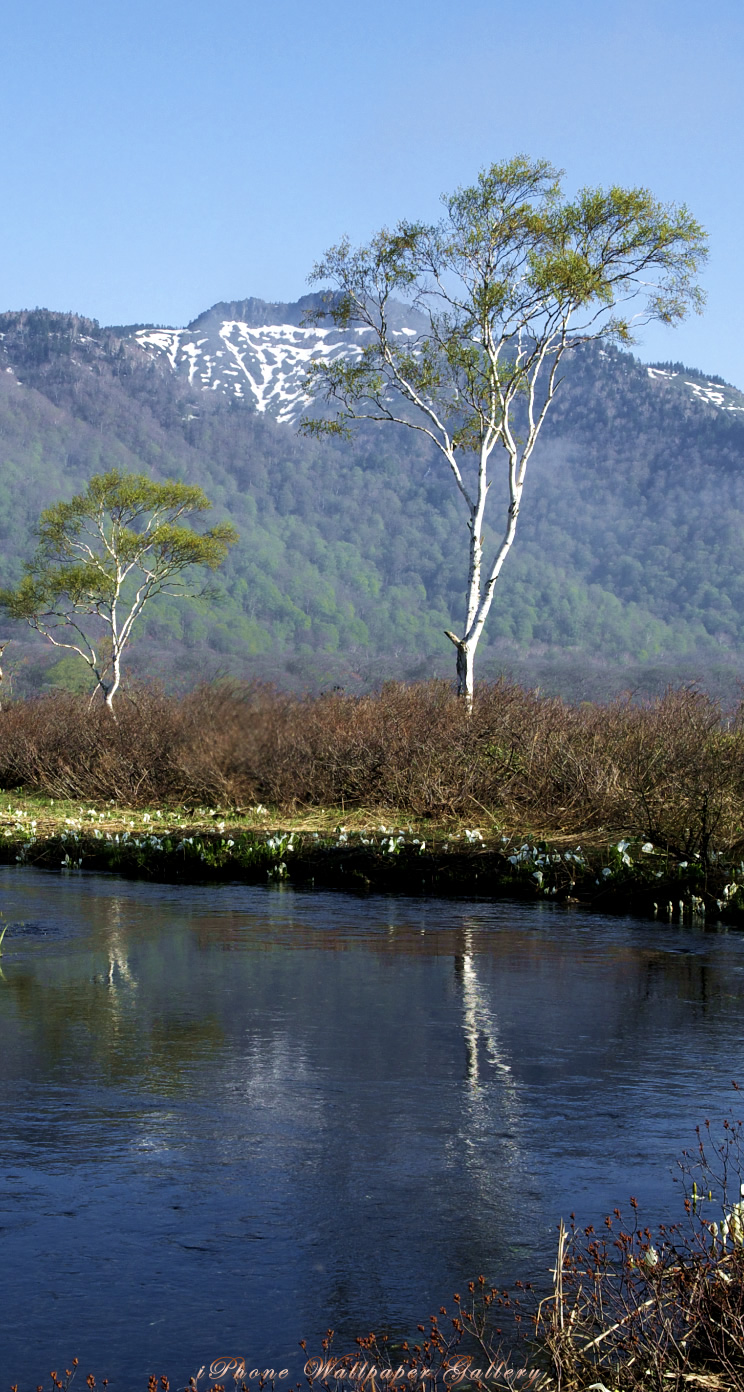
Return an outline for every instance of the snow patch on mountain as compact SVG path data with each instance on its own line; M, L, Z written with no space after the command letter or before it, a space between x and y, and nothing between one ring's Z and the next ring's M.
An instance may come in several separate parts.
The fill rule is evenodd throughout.
M269 413L280 422L295 426L312 401L303 388L307 372L312 362L359 357L373 330L360 325L343 330L312 321L312 316L324 308L320 296L307 296L295 303L269 303L255 299L216 304L185 328L150 327L133 330L129 335L153 361L160 361L195 388L237 400L251 400L258 411ZM729 412L744 412L744 395L738 389L671 366L646 366L648 377L664 389L668 388L705 406ZM394 316L391 329L395 337L409 340L426 331L426 323L409 306L390 306ZM608 357L604 348L599 350L600 357Z
M204 330L174 329L139 330L133 336L152 359L165 358L173 371L185 376L192 385L239 399L246 396L253 399L258 410L271 413L281 422L295 424L311 400L303 389L304 378L311 363L320 359L329 361L339 357L359 357L371 331L363 327L346 330L284 323L253 326L242 320L221 320ZM414 329L399 329L398 334L416 334Z
M738 412L744 411L744 396L737 389L721 383L707 380L693 381L681 376L678 371L648 366L647 373L652 380L671 384L680 379L677 385L689 389L694 399L724 410Z

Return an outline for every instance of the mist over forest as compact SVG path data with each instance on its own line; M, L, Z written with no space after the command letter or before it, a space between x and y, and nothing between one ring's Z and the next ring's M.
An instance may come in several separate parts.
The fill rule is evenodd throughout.
M444 463L420 436L401 428L366 425L349 441L302 438L280 403L207 389L176 369L167 354L148 351L138 327L107 329L79 316L39 310L0 315L0 585L16 584L34 547L34 528L42 508L83 488L92 474L114 468L200 484L215 505L210 521L230 517L241 536L218 575L219 599L158 600L145 614L127 661L128 677L159 679L182 688L222 675L268 680L292 688L365 690L386 677L452 676L454 652L443 631L461 623L467 554L464 517ZM733 696L744 669L744 474L744 395L717 379L673 362L650 369L628 352L588 345L572 354L530 467L516 543L503 572L476 665L477 677L492 679L501 672L574 698L602 697L630 687L652 693L672 681L698 680L714 691ZM28 629L5 621L1 637L14 639L4 658L16 694L57 686L83 690L89 678L79 658L61 656ZM256 321L271 322L270 308L253 301L226 306L234 319L248 302Z

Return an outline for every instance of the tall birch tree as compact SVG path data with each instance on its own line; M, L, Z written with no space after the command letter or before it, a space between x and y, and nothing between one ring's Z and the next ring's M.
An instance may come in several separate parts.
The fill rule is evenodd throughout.
M144 608L158 595L183 596L203 592L203 587L194 590L183 573L201 565L213 569L225 559L229 546L237 540L237 532L230 522L219 523L207 532L195 532L187 521L212 507L201 488L174 480L156 482L141 474L125 474L114 470L92 477L85 492L44 510L38 526L39 544L34 558L26 565L26 574L15 589L0 592L0 603L9 617L24 620L54 645L80 654L96 679L96 686L110 710L120 684L122 657Z
M306 434L349 434L351 422L362 420L392 423L424 433L440 452L460 498L467 536L467 585L462 628L445 632L456 648L457 691L472 704L475 654L494 598L496 583L515 538L528 465L560 381L559 370L564 356L581 344L602 339L630 345L638 329L654 319L673 325L704 304L696 276L706 257L706 234L684 206L662 204L644 188L583 189L572 202L563 197L560 173L548 163L519 156L481 171L475 184L443 197L444 217L434 225L403 221L355 249L346 238L329 250L311 273L310 282L325 287L321 308L311 317L354 332L349 355L311 364L306 381L309 396L335 407L333 416L304 418L301 427ZM497 466L504 469L509 493L500 519L489 515L489 495ZM401 302L411 310L414 329L399 327ZM486 554L485 525L497 536Z

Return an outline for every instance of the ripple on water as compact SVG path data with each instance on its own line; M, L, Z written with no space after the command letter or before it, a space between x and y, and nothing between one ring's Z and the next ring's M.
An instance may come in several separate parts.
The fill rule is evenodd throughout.
M675 1211L674 1161L704 1115L723 1116L734 1076L744 1077L741 1029L744 937L672 925L602 919L553 906L316 894L238 885L178 887L89 875L58 877L21 867L0 871L7 934L0 983L0 1088L4 1125L0 1180L0 1231L13 1280L4 1296L0 1372L29 1381L76 1354L87 1367L123 1382L160 1370L184 1381L204 1363L228 1350L298 1373L297 1340L337 1328L337 1348L374 1326L405 1334L480 1270L500 1284L517 1276L543 1282L552 1260L556 1222L572 1210L589 1222L636 1193L648 1218Z

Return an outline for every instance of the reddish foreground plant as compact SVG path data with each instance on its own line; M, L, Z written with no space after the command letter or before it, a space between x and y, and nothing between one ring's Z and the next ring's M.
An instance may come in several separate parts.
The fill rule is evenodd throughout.
M685 1199L679 1223L643 1226L635 1199L630 1198L630 1220L625 1222L619 1209L606 1217L600 1231L560 1223L552 1292L539 1300L531 1286L517 1281L512 1292L490 1286L483 1275L468 1283L466 1295L455 1293L451 1312L444 1307L418 1326L415 1340L398 1342L372 1332L356 1339L356 1353L335 1355L332 1330L327 1330L318 1355L310 1355L302 1340L306 1386L326 1392L448 1392L454 1388L479 1392L728 1392L744 1392L744 1129L741 1121L724 1120L722 1137L715 1140L709 1121L698 1129L696 1149L683 1153L679 1171ZM236 1392L284 1392L270 1370L254 1378L239 1360L223 1361L220 1368L201 1369L186 1392ZM78 1359L62 1378L52 1371L50 1392L68 1392ZM168 1378L150 1378L147 1392L171 1392ZM87 1377L88 1388L95 1389L95 1378Z

